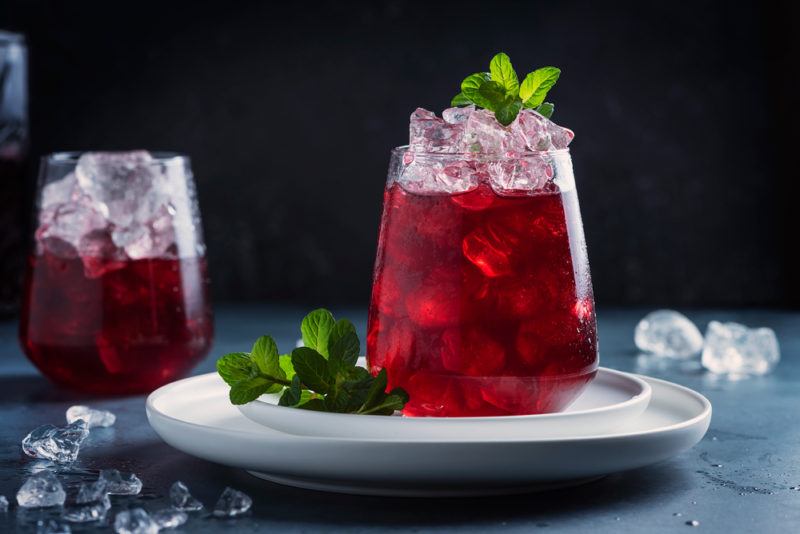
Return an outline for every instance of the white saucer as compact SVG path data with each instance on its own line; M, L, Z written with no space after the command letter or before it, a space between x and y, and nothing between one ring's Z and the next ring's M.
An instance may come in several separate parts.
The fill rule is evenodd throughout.
M625 422L641 415L650 401L652 391L649 384L637 376L600 367L595 378L573 404L563 412L550 414L495 417L393 417L329 413L301 410L276 405L280 395L265 395L253 402L238 407L241 413L250 420L279 431L296 435L364 439L410 439L478 440L529 439L587 436L608 433L621 427Z
M275 431L248 420L227 400L228 387L216 374L212 373L178 381L158 389L148 397L146 410L151 426L169 444L189 454L221 464L245 469L274 482L306 488L360 494L407 496L479 495L522 492L579 483L619 471L637 468L669 458L696 444L709 428L712 406L705 397L687 388L657 379L644 378L652 387L652 401L640 417L627 422L617 432L592 436L492 441L434 440L425 441L324 438L296 436Z

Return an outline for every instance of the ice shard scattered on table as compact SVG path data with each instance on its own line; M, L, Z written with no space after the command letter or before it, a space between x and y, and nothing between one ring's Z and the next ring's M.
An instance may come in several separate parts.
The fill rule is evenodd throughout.
M7 512L9 507L9 503L7 499L4 495L0 495L0 513L5 513Z
M634 336L635 344L639 350L661 356L675 358L686 358L699 353L703 348L703 337L699 330L692 321L682 314L673 310L657 310L646 315L636 326Z
M242 492L229 487L226 487L217 502L213 511L213 515L217 517L235 517L245 513L252 507L252 499L247 495Z
M768 373L776 366L780 359L780 348L775 332L769 328L749 328L744 325L732 322L723 323L716 321L711 321L708 326L701 360L703 367L716 374L739 375L762 375Z
M105 489L109 495L136 495L142 490L142 482L134 473L122 473L115 469L105 469L100 472L99 480L106 483Z
M204 506L200 501L193 497L184 483L180 481L176 481L170 488L170 497L172 506L177 510L182 511L200 511Z
M17 502L19 506L27 508L36 508L43 507L60 506L64 504L66 496L65 491L61 483L53 472L48 470L44 470L28 478L19 489L16 496Z
M71 534L71 528L66 524L51 519L47 520L42 519L36 522L36 534Z
M107 511L111 508L111 503L106 488L106 481L101 479L91 483L82 483L75 500L75 504L66 508L63 514L64 519L71 522L80 522L99 521L105 519Z
M159 530L159 526L157 524L143 508L135 508L134 509L122 511L116 515L114 523L114 531L118 534L157 534Z
M86 421L89 429L97 427L108 427L113 426L116 420L116 416L111 411L93 409L87 406L80 405L70 406L66 413L66 418L68 423L73 423L80 419Z
M169 508L155 512L155 513L151 515L152 520L156 523L159 529L174 529L186 523L188 519L188 516L185 512Z
M43 425L30 432L22 441L22 449L28 456L50 460L59 463L71 463L77 459L81 445L89 434L87 426L85 421L79 420L64 427L57 427L53 425Z

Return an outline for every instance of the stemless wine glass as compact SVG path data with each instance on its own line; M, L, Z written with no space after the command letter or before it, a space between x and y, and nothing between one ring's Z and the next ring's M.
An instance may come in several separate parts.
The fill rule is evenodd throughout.
M24 351L40 371L55 382L89 392L115 394L145 392L187 373L210 349L213 331L204 244L189 158L180 154L137 152L56 153L42 159L38 188L34 248L29 258L19 334Z
M368 360L372 373L386 367L391 387L402 386L411 397L403 413L413 416L488 416L544 413L562 410L576 398L596 373L598 361L594 304L582 225L568 149L507 155L420 153L401 147L393 150L385 193L368 326Z

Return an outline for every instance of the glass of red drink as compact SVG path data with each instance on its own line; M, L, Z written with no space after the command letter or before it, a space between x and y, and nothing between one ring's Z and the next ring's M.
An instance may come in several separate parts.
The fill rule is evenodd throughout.
M28 260L24 298L20 324L20 339L24 352L43 374L59 384L98 394L144 393L187 373L210 349L213 331L204 244L189 158L176 154L152 154L140 151L124 153L57 153L43 159L39 182L34 250Z
M367 357L372 373L386 367L391 387L405 387L410 397L403 414L413 416L491 416L547 413L562 410L576 398L597 372L598 359L594 305L584 237L568 149L476 154L426 152L413 146L394 149L385 191L368 326Z

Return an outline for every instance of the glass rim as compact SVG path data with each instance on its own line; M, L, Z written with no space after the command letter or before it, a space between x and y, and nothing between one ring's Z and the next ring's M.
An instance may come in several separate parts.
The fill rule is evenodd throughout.
M508 156L504 153L457 152L413 152L414 156L429 157L461 157L473 159L521 159L533 157L552 156L567 156L571 153L568 147L563 149L555 149L543 151L527 151L513 154L514 156ZM395 147L390 151L394 155L400 155L409 150L411 146L407 144Z
M83 154L90 153L113 154L121 154L132 151L112 150L87 150L83 151L62 151L50 153L41 157L42 163L49 165L47 166L60 165L76 165L79 159ZM189 162L190 158L187 154L174 151L147 151L153 159L148 165L158 165L182 162Z

